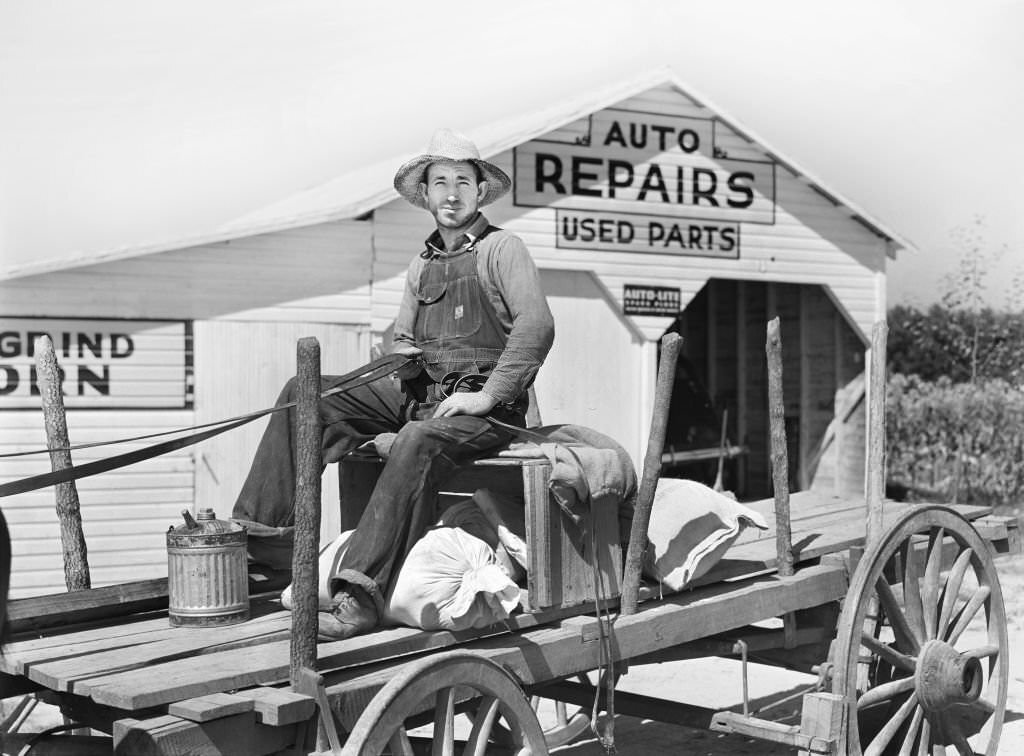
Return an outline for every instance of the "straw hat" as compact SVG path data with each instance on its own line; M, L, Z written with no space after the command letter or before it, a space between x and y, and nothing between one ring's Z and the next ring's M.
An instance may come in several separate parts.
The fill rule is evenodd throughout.
M505 172L496 166L480 158L479 150L468 137L448 129L439 129L434 134L425 154L411 160L399 168L394 179L394 187L405 200L418 207L426 207L419 188L420 183L425 183L425 174L431 164L439 161L472 162L478 167L487 185L487 192L478 205L483 206L493 202L508 192L511 187L511 180Z

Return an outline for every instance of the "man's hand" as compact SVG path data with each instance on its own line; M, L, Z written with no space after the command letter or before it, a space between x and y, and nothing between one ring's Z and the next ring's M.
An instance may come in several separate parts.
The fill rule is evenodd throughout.
M415 359L424 353L422 349L408 342L398 342L392 345L392 354L394 354L406 357L410 361L405 363L395 371L395 377L400 380L411 380L417 377L422 370L422 365Z
M445 417L457 415L467 415L482 416L488 414L498 403L496 399L484 391L477 392L458 392L448 397L437 406L433 415L434 418Z

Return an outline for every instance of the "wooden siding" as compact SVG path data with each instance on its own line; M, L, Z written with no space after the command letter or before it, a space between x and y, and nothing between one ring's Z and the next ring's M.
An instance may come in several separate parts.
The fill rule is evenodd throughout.
M0 316L42 316L195 320L198 352L193 356L197 390L195 410L70 410L68 420L71 443L84 443L189 427L201 421L218 420L271 405L285 379L295 372L295 339L310 334L321 339L324 371L342 372L367 359L372 248L369 222L345 221L245 238L0 283ZM94 586L166 574L165 531L179 522L181 509L192 509L198 501L214 508L220 518L228 516L260 429L255 423L203 444L82 481L78 485ZM64 590L63 567L52 488L4 499L2 505L11 527L14 556L12 594L22 596ZM0 423L0 450L18 451L45 446L41 412L28 409L3 413ZM46 458L0 459L0 480L8 481L49 470ZM337 475L325 476L325 529L337 522ZM75 452L75 463L102 458L144 445L138 442Z
M643 459L642 419L638 409L638 400L643 396L640 351L643 338L619 311L614 300L593 275L585 272L546 270L541 272L542 284L556 323L556 341L537 379L536 394L543 424L568 423L590 427L612 437L631 453L635 464L640 465Z
M180 520L180 510L192 508L194 467L190 450L186 449L106 473L77 481L93 586L166 575L165 531ZM17 597L65 590L62 551L52 487L5 498L1 503L12 535L12 596ZM192 411L106 411L70 410L67 419L71 444L100 442L186 427L193 423ZM0 451L9 452L46 448L42 412L26 410L3 413ZM6 482L50 471L48 455L0 459L0 481ZM155 441L140 441L73 451L73 462L81 464L134 450Z
M347 372L369 361L368 327L302 323L203 321L194 323L196 366L196 422L200 424L236 416L273 406L284 383L296 373L296 347L298 339L310 336L319 339L321 354L321 374L327 375ZM260 419L205 442L194 450L196 461L196 507L213 507L221 518L229 516L269 418ZM339 533L338 476L333 467L323 475L321 531L324 539L331 540Z

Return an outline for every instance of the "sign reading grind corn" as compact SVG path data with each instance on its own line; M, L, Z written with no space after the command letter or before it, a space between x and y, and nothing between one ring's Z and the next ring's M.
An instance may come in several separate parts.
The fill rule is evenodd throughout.
M191 322L185 321L114 320L0 317L0 409L39 409L41 400L36 360L36 346L39 336L48 335L52 341L61 373L64 405L69 408L115 409L136 408L182 409L192 407L192 349Z
M775 163L726 158L716 149L714 120L607 109L545 137L514 148L515 205L556 208L557 246L562 247L738 258L740 247L740 223L774 224Z

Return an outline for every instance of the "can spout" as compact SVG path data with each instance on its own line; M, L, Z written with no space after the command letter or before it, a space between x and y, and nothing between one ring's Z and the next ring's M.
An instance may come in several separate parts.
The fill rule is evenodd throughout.
M188 528L197 528L199 527L198 523L187 509L183 509L181 513L183 517Z

